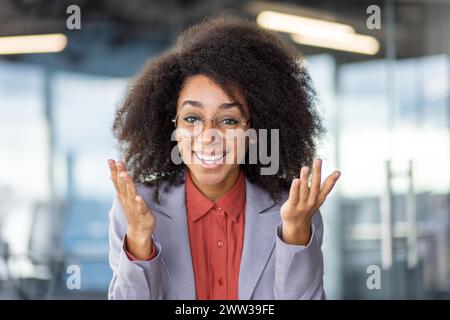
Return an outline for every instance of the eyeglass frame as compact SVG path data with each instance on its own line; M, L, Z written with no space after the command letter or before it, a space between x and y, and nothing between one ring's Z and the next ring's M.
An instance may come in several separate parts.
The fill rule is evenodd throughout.
M215 119L216 119L218 115L213 118L203 119L199 120L202 122L202 126L205 126L205 121L211 120L214 121L214 126L216 129L216 123ZM171 122L173 122L175 126L176 129L178 129L177 126L177 120L180 113L177 113L173 119L171 119ZM240 124L242 124L244 126L248 124L250 122L251 118L245 119L240 122ZM195 127L195 126L196 125L192 126ZM231 130L233 129L228 129Z

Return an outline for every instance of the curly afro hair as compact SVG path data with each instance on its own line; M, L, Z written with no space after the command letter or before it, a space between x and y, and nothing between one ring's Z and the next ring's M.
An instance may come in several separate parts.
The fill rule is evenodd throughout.
M277 175L260 175L261 163L251 164L246 161L241 166L247 178L267 192L275 200L280 199L283 190L288 189L293 179L298 176L301 166L310 165L316 156L317 140L321 138L325 131L319 114L316 107L317 101L310 77L303 64L300 53L295 48L281 41L274 33L259 27L254 23L242 18L222 15L206 19L181 33L176 44L158 56L150 58L139 75L129 87L123 103L117 110L112 128L122 156L135 183L142 183L148 186L155 186L153 200L159 204L159 189L162 183L166 183L165 192L170 186L184 183L183 172L186 167L184 163L174 164L171 159L171 152L178 142L170 140L174 128L171 122L176 113L178 95L185 79L190 76L201 74L207 76L216 83L232 98L236 87L246 97L250 111L251 127L255 129L279 129L279 170Z

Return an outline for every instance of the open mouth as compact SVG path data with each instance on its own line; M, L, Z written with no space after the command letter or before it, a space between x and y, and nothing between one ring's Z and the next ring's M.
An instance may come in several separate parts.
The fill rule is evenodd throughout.
M227 153L223 152L222 153L215 155L217 154L212 155L210 154L206 154L198 152L193 151L193 152L197 158L198 159L204 164L209 165L211 165L223 163L222 159L225 157Z

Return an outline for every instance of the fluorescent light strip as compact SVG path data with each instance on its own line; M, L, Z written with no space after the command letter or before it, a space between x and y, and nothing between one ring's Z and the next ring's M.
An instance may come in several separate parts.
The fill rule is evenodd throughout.
M257 15L257 23L261 26L276 31L290 33L294 41L301 44L338 50L370 55L376 54L379 50L379 43L376 38L366 35L356 34L354 28L349 25L323 20L304 17L288 14L272 11L263 11Z
M312 37L305 35L298 35L296 34L291 36L295 42L306 45L326 48L363 54L370 55L375 55L379 50L379 44L377 40L373 37L363 35L355 34L348 34L347 37L342 36L337 38L326 38Z
M67 37L63 34L45 34L41 35L12 36L0 37L0 54L4 55L19 54L41 53L60 52L67 46Z
M355 33L355 30L351 26L344 24L323 20L304 17L288 14L271 11L263 11L258 14L256 21L261 26L272 30L296 34L301 33L306 33L311 36L316 35L320 36L326 33Z

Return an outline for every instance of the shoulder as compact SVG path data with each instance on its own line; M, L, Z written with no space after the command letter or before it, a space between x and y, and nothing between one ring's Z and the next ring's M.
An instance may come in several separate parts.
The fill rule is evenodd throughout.
M177 209L183 205L185 200L185 182L171 183L165 180L161 180L158 187L158 197L159 203L155 202L154 196L157 186L153 185L149 186L144 184L137 184L136 189L137 189L137 193L143 197L147 205L151 210L156 209L161 209L164 211L175 209Z
M156 207L157 205L154 199L154 193L156 189L156 185L149 185L142 183L138 183L136 186L136 190L139 195L143 197L147 205L151 209ZM158 191L160 195L164 192L165 188L170 187L165 181L162 181L160 185L159 184L159 189Z

